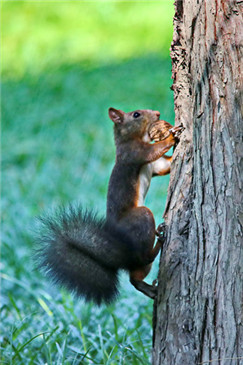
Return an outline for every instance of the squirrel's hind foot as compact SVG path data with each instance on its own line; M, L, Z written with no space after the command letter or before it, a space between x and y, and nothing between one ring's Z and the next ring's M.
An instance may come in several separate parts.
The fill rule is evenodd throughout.
M160 241L164 242L165 237L166 233L166 225L163 221L163 223L159 224L155 232L156 235Z
M131 283L136 289L152 299L155 299L157 296L157 286L153 285L150 285L143 281L139 281L131 279Z

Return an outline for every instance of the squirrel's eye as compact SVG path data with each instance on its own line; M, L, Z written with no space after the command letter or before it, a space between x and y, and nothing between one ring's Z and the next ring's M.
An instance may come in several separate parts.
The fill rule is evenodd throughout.
M140 113L138 112L134 112L133 116L134 118L138 118L140 115Z

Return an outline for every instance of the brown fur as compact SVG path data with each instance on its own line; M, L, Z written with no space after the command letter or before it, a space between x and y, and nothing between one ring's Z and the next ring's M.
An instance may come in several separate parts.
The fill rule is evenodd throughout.
M137 289L142 291L151 296L154 291L146 283L142 284L142 280L146 277L149 272L151 267L151 263L157 255L160 249L159 242L154 248L155 232L155 224L152 212L147 208L143 206L138 206L139 186L140 182L139 178L141 170L143 166L151 163L162 157L176 142L173 134L169 132L166 138L153 144L143 141L148 134L152 124L159 122L159 112L148 110L140 110L128 113L124 113L123 111L110 108L109 115L115 125L114 130L116 146L116 162L112 172L109 184L107 203L107 220L120 227L125 230L131 239L137 243L137 266L134 270L130 271L130 278L131 282ZM156 173L157 175L169 173L169 168L167 167ZM173 127L167 123L167 130ZM141 115L135 119L136 112ZM172 157L164 157L169 161Z
M153 261L160 249L160 240L154 247L155 235L155 222L152 212L144 206L144 201L152 176L161 175L169 172L171 158L163 155L177 142L173 130L162 140L152 144L149 129L152 123L159 125L159 112L150 110L140 110L128 113L110 107L109 115L114 123L114 128L116 148L116 162L112 172L109 184L107 202L107 215L105 219L100 219L90 211L85 211L80 207L71 207L57 211L54 215L43 217L39 237L39 244L36 255L39 267L50 277L52 281L68 288L88 301L92 300L98 304L111 302L118 295L118 271L121 269L129 271L131 283L140 291L152 298L156 296L156 288L143 281L149 272ZM153 129L157 137L160 132ZM178 133L177 126L174 131Z

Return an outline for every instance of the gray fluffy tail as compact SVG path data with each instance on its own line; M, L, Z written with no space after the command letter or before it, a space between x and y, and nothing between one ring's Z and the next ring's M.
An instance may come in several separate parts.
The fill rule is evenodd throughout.
M36 252L37 265L55 282L65 287L83 297L88 301L93 301L97 304L108 303L115 299L118 293L118 269L129 269L132 265L132 254L131 250L132 244L126 236L125 232L107 225L104 219L98 219L96 214L82 210L82 208L70 206L68 209L60 209L52 216L40 217L40 229L38 235L38 246Z

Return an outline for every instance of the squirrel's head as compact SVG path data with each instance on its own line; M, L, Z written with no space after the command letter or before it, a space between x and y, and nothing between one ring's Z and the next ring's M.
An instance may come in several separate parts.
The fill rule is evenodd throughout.
M113 108L109 108L109 115L110 119L114 122L115 130L115 136L123 140L136 139L141 139L147 142L151 140L148 133L148 130L151 124L159 120L160 112L147 109L145 110L137 110L132 112L126 113L124 111Z

